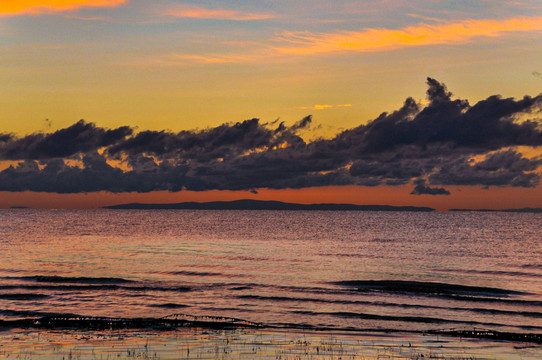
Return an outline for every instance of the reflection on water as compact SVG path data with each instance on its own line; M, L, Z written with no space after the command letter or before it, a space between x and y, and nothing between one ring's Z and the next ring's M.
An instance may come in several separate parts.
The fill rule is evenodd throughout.
M5 320L41 316L45 314L73 314L89 316L158 318L173 313L233 317L272 325L308 325L318 328L390 329L420 330L471 327L520 332L542 332L542 246L539 233L542 226L542 216L535 214L495 213L423 213L332 211L217 211L153 210L47 211L12 210L0 212L0 245L2 249L0 268L0 318Z

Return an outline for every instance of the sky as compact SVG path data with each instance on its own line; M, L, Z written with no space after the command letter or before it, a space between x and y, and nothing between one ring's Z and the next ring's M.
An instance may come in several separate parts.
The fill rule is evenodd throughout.
M92 208L126 202L166 202L228 200L247 198L308 203L329 202L429 206L439 209L542 207L542 94L542 2L521 0L441 1L437 0L331 1L277 1L5 0L0 2L0 208L23 206L42 208Z

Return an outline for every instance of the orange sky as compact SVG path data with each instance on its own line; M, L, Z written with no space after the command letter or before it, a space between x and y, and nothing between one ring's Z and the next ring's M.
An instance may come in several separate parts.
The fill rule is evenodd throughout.
M484 190L477 186L448 187L453 192L451 196L411 195L412 185L406 186L382 186L374 187L352 186L341 186L309 188L294 190L278 190L260 189L256 195L248 191L207 191L201 192L185 191L172 193L164 191L145 193L127 193L115 194L104 192L81 194L64 194L25 192L18 193L6 192L0 192L0 208L8 208L12 206L24 206L34 208L64 209L97 208L104 206L133 202L150 203L170 203L190 201L202 202L209 201L227 201L241 199L276 200L287 202L295 202L307 204L316 203L348 203L364 205L425 206L442 211L452 208L469 208L476 209L483 208L500 209L530 207L540 207L542 203L542 190L540 186L536 188L492 188L488 190Z
M164 130L174 132L192 129L203 129L254 118L269 124L279 117L288 127L309 114L313 115L312 128L302 135L305 139L331 136L366 123L380 114L398 109L406 98L411 96L422 105L426 88L424 79L432 77L446 84L456 98L467 99L471 104L496 94L506 97L536 96L542 91L542 4L529 0L503 1L354 1L346 0L253 2L202 0L6 0L0 2L0 133L21 136L38 132L50 132L67 127L82 119L104 128L128 126L136 130ZM542 188L492 188L485 190L478 186L447 186L450 196L410 195L413 185L368 187L356 186L310 188L298 190L277 190L259 189L257 196L248 191L160 192L141 194L112 194L103 192L90 194L0 193L0 207L23 206L42 208L90 208L126 202L164 202L229 200L243 198L272 199L305 203L324 202L431 206L441 210L454 207L483 208L542 207ZM11 163L0 160L0 172Z
M49 14L57 12L70 11L86 7L108 7L119 6L127 2L125 0L3 0L0 6L0 16L13 16L25 14L37 15L42 14Z

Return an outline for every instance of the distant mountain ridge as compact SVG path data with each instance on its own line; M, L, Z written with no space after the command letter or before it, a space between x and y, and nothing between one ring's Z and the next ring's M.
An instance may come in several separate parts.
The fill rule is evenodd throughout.
M428 207L402 206L376 205L334 204L336 203L307 204L289 203L277 201L267 201L244 199L243 200L227 201L201 202L189 202L162 204L142 203L135 203L121 204L102 207L108 209L178 209L201 210L333 210L378 211L407 211L430 212L434 211L435 209Z

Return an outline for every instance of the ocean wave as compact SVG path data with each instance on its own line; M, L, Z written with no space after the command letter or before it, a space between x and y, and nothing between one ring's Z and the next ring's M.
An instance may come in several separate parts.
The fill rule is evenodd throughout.
M186 308L191 306L189 305L180 304L172 303L165 303L161 304L152 304L147 306L153 307L169 309Z
M250 290L254 287L247 285L243 285L239 286L234 286L230 287L230 290L237 291Z
M0 290L24 289L31 290L42 290L65 291L84 291L107 290L124 290L137 292L148 291L155 291L164 292L168 291L173 292L186 292L193 291L193 288L188 286L137 286L109 285L105 284L101 285L41 285L11 284L13 285L0 285Z
M521 268L534 269L538 269L542 270L542 264L538 263L536 264L524 264L520 265Z
M169 272L169 274L174 275L196 276L219 276L223 275L222 273L212 272L208 272L188 271L176 271L174 272Z
M51 275L35 275L33 276L9 277L4 277L4 279L12 279L28 281L36 282L41 283L53 283L88 284L115 284L134 283L135 281L122 278L110 277L71 277Z
M449 319L418 316L379 315L377 314L350 312L339 311L337 312L319 312L303 310L297 310L290 313L305 315L318 316L326 315L343 318L367 320L374 320L390 322L420 323L427 324L436 324L443 325L447 324L460 325L465 325L479 327L481 326L486 327L501 327L506 326L505 324L467 320L459 320ZM534 330L541 331L542 327L527 325L514 325L514 327L532 331Z
M351 280L347 281L340 281L330 283L354 289L357 291L366 292L407 293L421 295L465 295L495 297L505 297L513 295L528 295L528 293L513 290L489 287L472 286L444 283L430 282L393 280Z
M538 278L542 277L542 274L538 273L529 272L515 271L493 270L478 270L470 269L466 270L458 269L439 269L438 271L446 273L472 274L487 275L512 276L510 277L531 277Z
M173 329L183 327L222 329L247 328L252 328L261 327L264 325L240 319L224 317L200 316L193 316L182 314L175 314L159 318L115 318L83 316L71 314L45 314L41 317L32 319L0 320L0 329L16 328L71 329L97 330L126 329ZM21 315L22 311L0 310L0 314L6 313L6 315L16 314ZM29 316L35 316L41 314L38 312L27 312Z
M20 310L4 309L0 309L0 315L27 318L31 318L54 317L68 317L79 316L74 314L68 313L62 313L48 312L29 310ZM13 320L16 321L18 320Z
M317 331L330 330L357 332L370 332L436 334L457 337L481 338L508 341L533 343L542 344L542 333L501 331L484 329L474 327L471 329L439 328L420 331L400 329L391 327L384 327L368 329L362 328L344 327L340 328L316 326L305 324L272 324L268 325L235 318L206 316L196 316L181 314L175 314L159 318L120 318L92 317L69 314L49 314L38 318L28 319L0 320L0 330L5 329L29 328L40 329L55 329L98 330L131 329L174 330L180 328L196 328L221 330L247 328L274 329L304 329ZM466 322L424 317L396 317L370 314L336 312L328 315L343 317L367 319L367 320L404 321L435 324L459 323L466 324ZM0 314L10 312L21 314L21 311L0 310ZM484 323L467 322L471 325L484 325ZM33 315L44 314L36 312L25 312ZM542 329L535 327L523 327L527 329ZM304 311L306 315L311 313Z
M328 299L292 297L278 296L243 295L237 295L236 298L243 299L251 299L263 301L282 302L302 302L321 303L343 305L364 305L393 308L414 309L431 309L449 311L463 311L484 314L515 316L519 316L537 318L542 318L542 312L526 311L501 310L499 309L463 307L441 306L421 304L410 304L363 300L352 300L336 299L332 300Z
M50 296L45 294L23 293L10 293L6 294L0 294L0 299L5 300L15 300L19 301L32 300L38 300L50 298Z
M542 301L534 300L518 299L502 298L480 297L471 296L451 295L441 295L441 297L451 300L461 301L465 302L488 303L499 303L511 305L531 306L538 307L542 307Z

